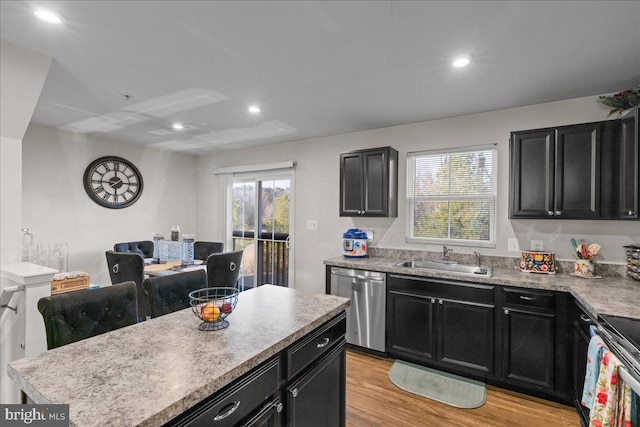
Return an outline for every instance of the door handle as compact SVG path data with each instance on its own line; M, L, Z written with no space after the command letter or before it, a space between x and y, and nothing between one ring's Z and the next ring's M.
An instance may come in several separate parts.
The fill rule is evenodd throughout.
M526 301L532 301L536 299L535 297L529 297L521 295L519 298Z

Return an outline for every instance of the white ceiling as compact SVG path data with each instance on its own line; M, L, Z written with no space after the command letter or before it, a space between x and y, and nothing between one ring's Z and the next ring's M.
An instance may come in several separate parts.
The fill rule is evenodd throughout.
M197 154L286 142L611 92L637 87L640 82L640 1L448 1L297 1L1 1L0 37L4 40L55 58L33 118L33 122L146 146ZM59 12L64 22L56 26L37 20L31 12L39 5ZM473 56L471 65L462 69L451 68L452 59L461 53ZM246 109L250 103L260 105L263 113L251 116ZM186 128L179 132L170 129L173 121L183 122Z

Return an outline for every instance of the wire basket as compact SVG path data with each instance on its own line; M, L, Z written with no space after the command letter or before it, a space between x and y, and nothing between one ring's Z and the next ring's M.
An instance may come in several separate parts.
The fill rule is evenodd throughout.
M235 288L231 287L214 287L212 288L205 288L196 290L189 293L190 304L194 313L202 322L198 327L199 330L205 331L220 330L228 327L229 323L226 319L235 308L238 300L239 291Z

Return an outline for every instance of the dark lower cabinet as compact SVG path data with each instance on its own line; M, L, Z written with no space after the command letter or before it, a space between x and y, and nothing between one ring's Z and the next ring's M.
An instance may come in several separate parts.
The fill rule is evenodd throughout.
M526 393L568 404L572 403L571 376L572 357L570 352L573 342L570 325L568 293L518 288L500 287L500 311L498 319L498 328L501 332L501 360L498 378L500 383Z
M395 275L389 275L387 286L387 313L388 325L387 348L391 356L435 367L446 367L464 373L480 376L494 375L494 287L490 285L468 284L446 280L419 278Z
M343 379L346 374L346 340L321 360L310 370L297 380L287 387L287 426L324 427L345 426L345 420L346 383Z
M590 336L589 327L595 323L592 320L581 307L574 303L573 306L573 319L572 323L573 343L573 363L572 376L573 388L572 393L574 405L580 417L581 424L586 427L589 422L589 409L581 405L582 394L586 370L588 348L590 340Z
M406 356L424 361L436 361L436 312L435 297L427 296L394 289L388 283L388 292L387 296L388 342L387 349L394 356Z
M232 426L243 425L250 420L255 418L262 410L267 403L278 397L281 374L281 365L279 357L274 357L216 393L167 424L167 426L187 426L191 427L224 426ZM276 413L279 408L275 406Z
M438 320L439 324L438 335L438 361L443 364L454 366L460 369L490 375L494 375L494 305L465 301L438 299Z
M394 274L388 274L387 291L387 349L391 357L478 379L497 386L568 404L573 401L571 385L576 381L571 374L573 341L568 310L568 293L507 287Z
M554 391L555 320L555 316L551 314L537 313L505 308L503 312L505 319L503 323L503 380L550 392Z
M253 427L312 426L340 427L345 425L346 385L346 343L345 339L346 325L346 314L342 312L265 362L169 422L165 426L187 426L192 427L231 426Z

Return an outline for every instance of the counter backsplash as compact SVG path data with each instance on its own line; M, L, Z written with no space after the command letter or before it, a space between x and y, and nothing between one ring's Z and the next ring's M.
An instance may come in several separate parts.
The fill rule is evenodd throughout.
M402 260L414 259L419 260L438 260L442 259L442 252L385 248L368 246L368 256L391 258ZM514 269L520 264L520 257L508 257L500 256L482 255L481 260L482 264L491 266L495 269ZM595 275L605 277L622 277L626 276L626 265L622 264L618 264L600 263L595 259ZM468 264L476 263L474 254L450 252L449 256L452 261ZM558 273L568 274L574 271L574 261L566 261L556 260L556 266Z

